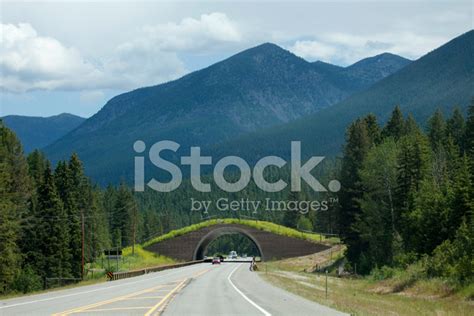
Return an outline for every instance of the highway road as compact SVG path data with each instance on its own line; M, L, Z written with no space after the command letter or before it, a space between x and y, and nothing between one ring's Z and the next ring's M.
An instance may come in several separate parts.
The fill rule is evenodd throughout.
M302 298L275 287L262 280L257 273L248 271L248 263L224 263L220 265L212 265L208 262L181 268L159 272L133 278L57 291L0 301L0 315L140 315L238 315L343 315L342 313Z

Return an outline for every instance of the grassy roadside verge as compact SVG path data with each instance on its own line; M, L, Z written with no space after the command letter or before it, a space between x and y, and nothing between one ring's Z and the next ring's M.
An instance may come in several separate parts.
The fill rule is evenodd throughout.
M266 267L262 264L260 275L266 280L275 285L301 296L332 308L355 315L471 315L474 308L474 302L466 300L462 292L454 292L442 281L438 279L417 281L400 291L393 292L396 287L397 280L374 281L366 278L339 278L333 275L328 276L328 299L325 294L326 282L325 274L311 273L317 265L324 265L329 263L331 255L335 260L343 249L335 249L332 253L328 251L321 254L267 263Z
M140 245L135 245L135 253L133 256L131 247L123 248L123 258L118 261L118 271L126 271L166 265L177 263L173 259L144 250ZM87 275L86 279L77 283L55 287L44 290L33 291L25 294L23 293L10 293L6 295L0 295L0 300L8 299L17 297L34 295L85 286L106 282L107 281L106 272L109 262L105 259L101 258L86 266ZM110 270L117 271L117 262L111 259L110 264Z
M152 252L143 249L141 245L135 245L134 254L132 254L132 247L127 247L122 250L122 258L119 260L108 260L104 258L99 258L93 263L88 266L89 269L103 270L114 271L127 271L141 269L145 268L172 264L177 262L170 258L164 256L158 255Z

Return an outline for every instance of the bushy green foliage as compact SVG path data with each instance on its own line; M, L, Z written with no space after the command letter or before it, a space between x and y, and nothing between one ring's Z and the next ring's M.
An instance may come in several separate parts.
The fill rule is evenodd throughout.
M40 276L36 274L33 268L29 265L25 266L18 274L15 279L11 287L12 290L18 292L22 293L26 293L36 291L43 289L43 280Z
M474 227L473 222L474 200L474 188L472 180L472 158L465 154L460 139L467 139L466 132L472 123L468 119L466 123L459 119L459 111L455 109L447 125L439 110L430 118L426 136L409 118L406 122L397 108L379 143L364 150L365 155L356 155L350 154L365 147L363 142L353 142L354 138L348 138L344 160L346 166L353 166L353 180L348 182L344 192L352 197L351 203L340 205L355 213L349 223L343 222L341 228L348 230L342 235L351 237L345 239L348 247L347 256L353 267L357 266L357 272L365 274L371 273L373 279L382 279L389 278L396 283L396 288L402 289L421 278L428 277L441 277L459 284L468 284L473 281L474 261ZM452 126L453 121L460 123L465 134L460 136L459 131ZM400 126L411 126L404 129ZM471 112L474 104L469 107Z
M434 250L433 255L427 262L427 270L430 276L441 276L462 284L468 284L474 282L474 227L472 218L470 222L464 221L459 228L454 239L452 240L446 240Z
M304 216L300 216L297 223L297 228L300 230L307 231L311 231L313 230L313 226L311 221L308 217Z
M20 246L22 234L21 227L22 220L28 216L28 203L31 193L31 183L27 173L27 165L23 153L22 147L14 133L4 126L0 119L0 294L8 292L15 277L19 271L21 266L21 251Z
M394 277L394 276L396 272L395 268L394 268L387 266L383 266L380 268L376 267L370 271L370 279L375 281L379 281L387 279Z
M68 162L62 161L58 163L54 172L42 152L34 151L25 159L21 145L14 133L0 122L0 290L1 294L13 291L26 292L36 290L43 286L48 278L82 278L82 221L84 225L84 257L85 263L93 261L110 243L107 218L104 208L102 194L98 188L93 186L84 174L82 164L77 155L73 155ZM116 213L113 208L110 213Z

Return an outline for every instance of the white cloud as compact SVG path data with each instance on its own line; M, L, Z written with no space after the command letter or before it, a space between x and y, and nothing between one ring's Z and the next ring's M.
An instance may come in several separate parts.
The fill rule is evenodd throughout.
M42 37L38 35L31 25L22 23L17 26L10 24L0 24L0 31L2 35L0 42L1 46L0 51L0 69L1 73L0 84L1 88L9 91L20 92L28 90L39 89L72 88L80 86L85 82L101 75L94 66L83 59L81 55L76 49L66 47L56 40L49 37Z
M297 41L291 46L287 48L298 56L312 60L320 60L333 63L346 65L351 64L361 59L386 52L397 54L407 58L415 59L427 53L427 48L435 48L445 43L449 38L434 36L422 36L409 32L400 32L398 33L376 33L364 36L349 34L351 33L330 33L324 34L315 39L302 41Z
M306 59L315 60L324 60L328 61L332 59L339 51L334 47L318 41L310 41L304 40L306 41L296 41L293 46L287 48L296 55Z
M144 30L147 36L147 39L153 41L160 49L169 51L198 50L211 47L215 44L222 42L241 42L242 36L236 24L228 18L226 14L218 12L200 15L200 19L188 18L183 19L180 23L170 23L159 25L145 27Z
M56 39L39 35L31 25L26 23L12 24L0 24L1 39L0 58L0 89L12 92L23 92L33 90L64 90L131 89L143 86L156 84L178 78L187 72L185 65L177 55L181 50L187 53L198 52L215 47L222 43L239 42L242 36L237 27L224 13L202 14L199 19L185 18L179 23L160 24L143 28L133 39L119 45L106 56L100 57L95 56L94 62L90 61L75 48L66 46Z

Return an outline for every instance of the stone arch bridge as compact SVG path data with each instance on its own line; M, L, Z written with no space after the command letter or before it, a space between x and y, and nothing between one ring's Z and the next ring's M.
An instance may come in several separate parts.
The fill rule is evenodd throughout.
M330 248L329 246L297 238L289 237L265 231L256 228L241 224L217 224L198 229L194 231L144 247L146 250L177 259L187 261L203 259L207 248L213 240L223 235L239 233L249 238L255 245L260 253L262 260L280 259L307 255L322 251Z

